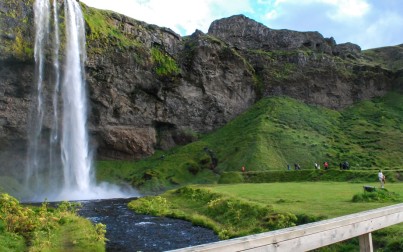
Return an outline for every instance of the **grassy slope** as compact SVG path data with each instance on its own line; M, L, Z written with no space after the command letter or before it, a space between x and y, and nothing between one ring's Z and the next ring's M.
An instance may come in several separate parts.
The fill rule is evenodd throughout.
M164 152L158 152L151 157L137 162L117 161L102 161L98 163L98 179L116 181L125 180L137 186L149 189L162 189L173 185L191 183L210 183L217 180L219 176L209 169L210 157L203 149L207 147L213 151L218 159L217 171L239 171L242 165L246 166L247 171L284 170L287 164L299 163L303 169L311 169L316 161L321 165L325 161L329 162L331 168L338 168L341 161L348 160L352 169L401 169L403 161L401 146L403 139L403 95L390 92L387 96L370 101L364 101L340 112L317 106L310 106L290 98L283 97L267 98L261 100L246 112L239 116L222 128L208 135L193 143ZM197 175L191 174L190 169Z

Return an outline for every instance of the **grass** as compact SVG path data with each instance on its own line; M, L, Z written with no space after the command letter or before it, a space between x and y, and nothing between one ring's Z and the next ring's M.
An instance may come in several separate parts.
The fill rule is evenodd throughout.
M218 185L206 187L213 192L222 193L259 203L260 204L271 204L276 211L289 211L293 213L323 216L330 218L394 204L396 202L390 202L352 203L352 199L355 194L362 193L364 185L379 187L379 183L360 183L326 182L285 182L281 183L270 183L248 184ZM399 201L403 202L403 183L387 183L387 189L400 195Z
M185 187L176 190L167 192L160 196L147 197L129 202L129 207L139 213L161 216L167 216L189 220L194 224L207 227L212 229L223 239L271 230L286 227L294 226L297 220L296 216L287 212L275 212L270 205L255 204L241 199L217 193L213 193L203 188Z
M141 189L158 192L181 185L196 183L216 183L223 172L238 171L245 165L247 171L266 171L285 170L288 164L292 166L296 163L300 164L303 170L312 170L315 162L322 165L326 160L332 169L339 169L339 162L348 161L352 170L372 170L376 169L391 170L402 169L403 158L401 147L403 140L403 95L396 93L390 93L384 97L358 103L342 111L337 111L318 106L308 105L293 99L285 97L264 98L258 102L247 111L236 118L223 127L207 135L201 137L193 143L166 151L158 151L151 157L138 161L98 161L98 180L105 180L125 181ZM209 154L204 151L206 147L213 152L218 160L218 165L214 170L210 170L212 161Z
M80 217L76 215L76 205L72 203L63 202L56 208L49 207L48 203L43 203L40 207L36 206L26 206L22 205L14 198L6 194L0 194L0 243L1 251L75 251L105 251L105 226L101 224L94 225L88 220Z
M97 226L94 227L90 220L74 215L69 217L68 223L64 224L62 228L56 230L53 234L53 238L48 247L44 248L40 248L36 251L70 251L74 252L85 251L94 252L105 251L105 246L104 239L97 231Z
M394 194L394 199L389 201L385 200L366 202L353 202L353 197L364 193L363 189L364 185L379 187L378 183L316 182L288 182L280 183L241 184L223 185L207 185L189 186L166 192L162 195L144 198L130 202L128 206L137 212L163 216L169 216L189 220L195 224L211 228L223 239L262 232L350 214L403 202L403 183L387 183L387 189ZM376 251L401 251L403 247L403 223L374 232L373 238ZM323 248L319 251L356 251L358 247L358 239L351 240Z

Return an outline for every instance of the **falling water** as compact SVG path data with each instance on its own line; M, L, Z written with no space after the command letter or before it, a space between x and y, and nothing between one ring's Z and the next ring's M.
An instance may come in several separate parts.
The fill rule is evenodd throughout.
M80 7L76 1L70 0L65 2L66 37L68 38L66 42L66 53L64 78L62 90L63 106L63 122L62 145L62 158L64 169L64 190L71 191L76 188L80 191L88 191L90 184L90 175L91 159L88 148L88 137L86 127L86 106L86 96L84 83L84 69L85 51L83 46L85 45L84 30L84 25Z
M75 0L64 0L64 20L65 24L64 53L60 53L61 47L59 25L58 0L53 0L52 7L49 0L36 0L34 5L36 36L35 41L36 83L36 97L31 115L26 177L26 185L33 194L29 196L29 200L37 201L46 199L51 200L69 200L124 197L134 196L135 192L123 193L115 187L110 185L96 185L92 171L92 159L87 128L87 100L84 64L86 56L85 47L85 32L84 21L79 3ZM46 108L45 104L52 104L52 108ZM64 62L59 62L61 54ZM62 108L60 108L60 101L62 101Z

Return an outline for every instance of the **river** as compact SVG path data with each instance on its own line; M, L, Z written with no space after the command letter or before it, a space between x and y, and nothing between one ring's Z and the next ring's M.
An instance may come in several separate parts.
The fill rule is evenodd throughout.
M89 219L93 222L106 224L106 237L108 240L106 244L106 250L111 252L120 251L141 251L146 252L170 250L218 241L218 236L211 230L193 225L189 222L181 220L162 217L157 217L139 214L133 212L127 207L127 203L135 198L130 199L111 199L84 201L80 201L82 206L78 214Z

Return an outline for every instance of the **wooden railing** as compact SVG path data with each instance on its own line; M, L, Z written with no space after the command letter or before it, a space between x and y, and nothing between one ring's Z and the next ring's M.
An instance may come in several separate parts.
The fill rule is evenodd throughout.
M360 252L373 252L371 232L403 222L403 203L385 207L330 219L289 228L247 236L223 241L179 249L173 251L178 252L201 251L217 252L252 251L256 252L271 251L282 252L289 251L296 252L312 250L359 236Z

